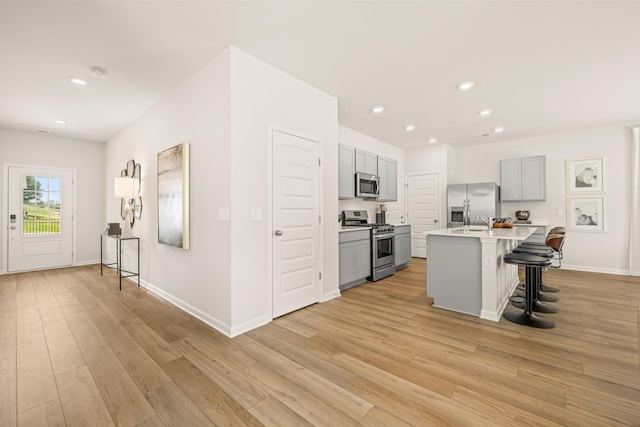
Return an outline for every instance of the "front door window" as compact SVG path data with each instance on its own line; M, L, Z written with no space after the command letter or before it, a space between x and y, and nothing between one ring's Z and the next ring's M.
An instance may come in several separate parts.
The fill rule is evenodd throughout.
M24 176L22 195L23 203L23 228L22 232L24 237L35 236L48 236L61 234L61 187L60 178L56 177L30 176Z

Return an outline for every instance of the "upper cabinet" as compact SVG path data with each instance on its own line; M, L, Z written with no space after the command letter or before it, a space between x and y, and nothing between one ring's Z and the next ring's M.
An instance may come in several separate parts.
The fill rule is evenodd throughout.
M340 144L339 144L339 199L351 199L355 197L355 148Z
M397 191L397 161L393 159L377 156L377 167L379 179L379 185L380 187L378 201L397 201L398 196Z
M378 157L375 153L371 153L360 149L355 149L355 172L365 173L373 175L378 175Z
M383 157L373 153L351 147L343 144L339 144L339 199L350 199L355 198L355 173L359 172L379 176L379 197L375 200L382 201L397 201L398 197L397 180L397 161L393 159Z
M546 199L545 186L545 156L535 156L531 157L503 160L500 161L501 183L501 202L516 201L542 201Z

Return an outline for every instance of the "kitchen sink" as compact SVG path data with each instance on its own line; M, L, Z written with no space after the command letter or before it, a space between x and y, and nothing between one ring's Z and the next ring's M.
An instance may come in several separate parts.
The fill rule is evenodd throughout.
M488 234L489 230L485 227L477 226L470 226L466 227L463 227L452 230L455 232L465 233L482 234Z

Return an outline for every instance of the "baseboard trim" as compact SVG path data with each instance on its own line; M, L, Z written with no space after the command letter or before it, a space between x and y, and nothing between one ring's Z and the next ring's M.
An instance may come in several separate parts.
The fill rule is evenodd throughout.
M325 293L320 301L320 303L321 303L337 298L341 296L340 290L338 289L335 290L328 293Z
M617 269L603 268L583 266L564 264L563 263L561 269L573 270L578 271L598 273L608 274L621 275L630 276L630 270L623 270Z
M236 328L230 328L230 326L223 322L205 313L182 300L144 280L140 280L141 286L168 302L200 320L231 339L239 333L234 334ZM137 281L130 278L127 279L137 285Z
M100 264L101 261L98 259L94 260L92 260L76 261L74 265L73 263L73 266L85 266L89 265Z

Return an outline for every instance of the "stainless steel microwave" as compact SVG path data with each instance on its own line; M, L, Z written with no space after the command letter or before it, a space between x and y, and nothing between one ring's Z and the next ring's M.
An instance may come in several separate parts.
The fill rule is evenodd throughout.
M356 197L371 198L378 198L379 194L379 177L374 175L363 173L355 173Z

